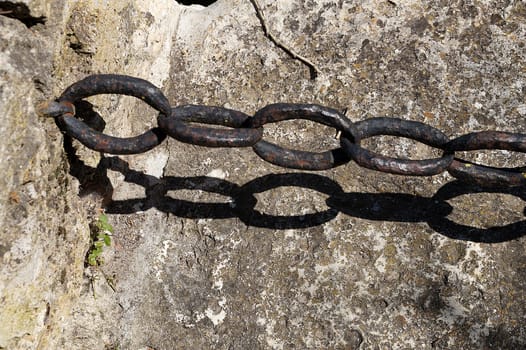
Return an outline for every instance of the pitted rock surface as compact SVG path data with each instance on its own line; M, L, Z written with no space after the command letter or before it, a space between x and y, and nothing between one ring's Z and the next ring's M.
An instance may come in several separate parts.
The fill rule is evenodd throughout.
M237 109L249 114L268 104L278 102L315 103L346 111L352 121L384 115L425 122L453 137L470 131L493 130L525 132L526 52L526 6L520 1L283 1L257 0L269 31L284 45L313 63L320 74L313 80L307 67L266 36L252 0L219 0L208 6L186 6L173 1L23 1L32 17L46 19L28 28L20 19L0 15L3 28L0 59L0 110L3 116L0 165L6 174L0 180L2 223L0 234L0 320L0 348L12 349L175 349L399 349L518 349L526 347L526 264L523 190L481 191L455 182L446 174L425 178L388 175L364 169L352 163L328 171L305 173L283 169L264 162L249 149L203 148L170 140L146 154L130 156L101 155L64 139L52 120L36 117L33 106L41 99L54 99L70 84L92 73L120 73L147 79L164 90L172 105L205 104ZM90 98L88 107L105 120L105 132L118 136L138 135L155 123L156 113L136 98L109 95ZM309 121L288 121L269 125L263 138L290 148L321 151L338 146L335 130ZM83 259L89 247L89 223L104 207L115 232L101 267L85 267ZM379 153L416 159L433 157L435 150L416 142L392 137L375 137L362 144ZM463 154L478 163L507 167L522 166L526 158L516 152L477 152ZM242 199L232 195L240 187Z

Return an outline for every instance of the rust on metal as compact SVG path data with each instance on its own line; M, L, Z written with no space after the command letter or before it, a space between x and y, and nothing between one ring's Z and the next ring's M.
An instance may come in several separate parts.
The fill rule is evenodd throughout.
M452 176L462 181L476 184L480 186L493 187L507 187L526 186L526 168L501 168L489 167L469 162L460 159L456 159L448 166L447 170Z
M104 74L89 76L69 86L58 99L58 106L71 106L76 102L87 97L100 94L120 94L138 97L163 114L171 114L171 108L169 103L162 91L148 81L138 78L121 75ZM114 154L134 154L146 152L158 145L165 139L166 135L160 128L153 128L139 136L127 138L120 138L107 135L93 129L81 121L73 117L74 112L66 111L60 114L61 110L52 103L48 103L48 111L56 114L58 125L68 134L77 139L87 147L97 151ZM56 109L51 111L51 107Z
M172 108L161 90L146 80L122 75L105 74L89 76L69 86L57 100L39 104L36 108L38 115L56 118L56 122L66 134L77 139L88 148L102 152L116 154L132 154L145 152L160 144L169 135L180 141L208 147L251 147L264 160L283 167L308 170L326 170L353 160L364 167L384 172L405 175L428 176L437 174L447 170L451 175L463 181L486 187L510 187L526 185L526 168L494 168L471 163L454 157L454 152L484 149L500 149L526 153L526 134L496 131L486 131L470 133L451 140L439 130L427 124L395 118L373 118L354 123L337 110L313 104L271 104L257 111L253 117L239 111L218 107L187 105ZM100 94L120 94L133 96L141 99L160 112L157 119L159 127L154 128L139 136L128 138L118 138L97 131L75 117L75 103L86 97ZM263 125L291 119L303 119L312 121L334 128L341 133L339 148L319 153L287 149L263 140ZM385 135L408 138L442 150L442 158L415 160L387 157L360 147L360 140L379 135ZM227 129L196 126L191 123L215 125L232 128Z
M161 128L165 130L168 135L182 142L209 147L243 147L252 146L262 138L263 132L263 128L245 128L243 126L250 117L242 112L219 107L188 105L173 108L171 115L167 117L160 115L158 119L158 123ZM189 125L190 122L226 126L234 129L223 129L193 126Z
M36 106L36 110L38 115L44 117L51 117L55 118L64 115L68 115L75 116L75 108L74 104L68 101L63 101L59 102L55 101L45 101L40 103Z
M91 75L73 84L66 89L58 99L59 101L68 101L72 103L87 97L102 94L116 94L134 96L144 101L155 109L166 115L170 115L171 109L169 102L160 89L148 81L138 78L128 76L111 74L102 74L100 75Z
M154 128L136 137L124 138L113 137L102 133L91 128L83 122L71 116L63 115L57 121L61 128L70 136L78 140L84 145L89 148L96 151L118 155L143 153L150 150L160 144L166 138L166 134L159 128Z
M443 172L453 160L453 154L445 154L440 158L421 160L412 160L388 157L365 149L343 137L341 142L344 149L353 160L361 166L371 169L393 174L419 176L430 176ZM362 121L355 124L358 135L360 139L381 135L398 136L416 140L428 145L435 147L443 147L449 140L447 136L437 129L423 123L412 121L408 121L396 118L373 118Z
M265 106L255 113L254 117L249 120L249 127L256 128L269 123L274 123L279 121L295 119L303 119L313 121L336 129L342 132L343 135L357 143L358 142L357 133L355 126L345 115L334 109L314 104L298 104L278 103Z
M253 118L248 120L248 125L253 128L260 127L269 123L273 123L285 120L302 119L313 121L335 128L342 133L343 136L358 142L357 134L353 124L350 120L341 113L333 109L313 104L286 104L281 103L269 105L256 112ZM324 170L332 168L348 162L349 159L341 148L323 152L312 152L287 149L266 141L261 141L253 146L254 151L263 159L273 164L289 168L308 170Z
M499 187L509 187L522 186L526 185L526 168L503 168L491 167L477 164L459 159L456 159L447 169L452 176L463 181L468 181L482 186ZM485 149L494 150L506 150L526 153L526 135L517 133L493 131L483 131L466 134L451 140L444 148L450 152L457 151L468 151Z
M326 170L346 163L349 159L342 149L336 149L320 153L286 149L265 141L261 141L253 146L254 151L263 159L273 164L283 167L295 169L310 170Z
M443 147L448 151L466 151L486 149L499 150L507 150L521 152L526 152L526 135L517 133L493 131L484 131L480 132L477 132L466 134L452 140Z

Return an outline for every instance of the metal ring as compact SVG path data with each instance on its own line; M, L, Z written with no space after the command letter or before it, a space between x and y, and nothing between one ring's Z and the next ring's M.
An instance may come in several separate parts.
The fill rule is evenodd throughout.
M70 136L78 140L87 147L93 150L106 153L119 155L143 153L157 146L166 138L166 134L158 127L151 129L144 133L138 136L127 138L120 138L107 135L95 130L83 122L74 117L68 115L64 115L57 118L57 122L60 127L64 131Z
M262 128L246 128L242 127L250 116L238 111L219 107L215 107L191 105L173 107L170 117L159 116L158 121L159 126L169 135L180 141L192 144L210 147L241 147L252 146L260 140L263 134ZM230 130L189 126L187 122L195 122L207 124L227 126L236 129Z
M494 131L483 131L481 132L476 132L463 135L452 140L445 145L444 144L444 149L451 152L458 151L466 151L486 149L494 149L507 150L521 152L526 152L526 134Z
M353 143L343 136L341 142L343 148L352 159L361 166L371 169L394 174L421 176L426 176L438 174L446 170L453 160L454 155L447 152L440 158L421 160L411 160L395 158L383 156L360 147L359 144ZM430 146L443 149L443 146L449 141L448 137L439 130L426 124L414 121L410 121L394 118L385 118L373 118L362 121L355 124L359 138L363 139L374 136L381 135L397 136L404 137L418 141Z
M342 114L334 109L312 104L286 104L280 103L266 106L260 110L247 122L249 127L256 128L268 123L272 123L285 120L298 119L304 119L314 121L335 128L348 138L355 142L359 142L356 131L352 122ZM281 147L266 141L261 140L253 146L254 151L263 159L273 164L289 168L308 170L326 170L344 164L350 160L344 151L340 148L318 153L288 149Z
M525 186L526 184L526 168L499 168L483 166L455 158L455 160L448 166L447 170L453 177L466 182L474 183L482 187Z
M161 90L146 80L128 76L107 74L89 76L82 80L69 86L58 99L59 103L74 103L86 97L101 94L121 94L133 96L141 99L163 114L171 114L171 108L168 101ZM83 144L93 150L113 154L131 154L142 153L151 149L158 145L166 138L166 134L159 128L153 128L139 136L127 138L120 138L107 135L93 129L83 122L73 117L71 113L66 113L57 117L57 123L67 134L77 139Z
M70 102L66 101L59 102L55 101L45 101L40 103L36 107L36 111L39 116L46 117L50 117L55 118L65 114L73 116L76 112L74 104Z
M526 169L522 167L516 168L501 168L484 166L456 158L449 166L447 170L453 177L485 187L516 186L522 186L526 185ZM467 151L485 149L493 149L507 150L526 153L526 134L494 131L483 131L466 134L452 140L443 147L449 151Z
M155 109L166 115L171 114L171 108L169 102L160 89L148 81L138 78L123 75L107 74L101 74L99 75L91 75L73 84L66 89L59 98L58 101L68 101L72 103L84 98L100 94L119 94L133 96L143 100Z

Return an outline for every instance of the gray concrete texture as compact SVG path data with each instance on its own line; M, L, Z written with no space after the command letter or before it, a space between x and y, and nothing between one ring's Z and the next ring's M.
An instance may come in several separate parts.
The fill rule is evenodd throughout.
M280 168L262 160L249 148L206 148L169 140L143 155L117 156L96 153L62 135L53 120L36 116L34 106L41 100L56 98L69 84L93 73L117 73L145 78L164 90L172 105L199 104L222 106L250 114L274 102L317 103L346 112L352 122L382 115L424 122L452 137L473 131L492 130L526 132L526 63L526 4L522 1L450 1L220 0L209 6L184 6L174 1L65 1L25 0L21 2L0 2L0 112L4 119L0 127L1 209L0 252L0 349L521 349L526 347L526 273L524 189L489 191L457 183L448 173L424 178L382 174L350 163L328 171L308 172ZM134 136L155 125L156 112L136 98L113 95L90 97L88 107L106 122L104 131L115 136ZM298 120L265 125L265 139L294 149L323 151L339 146L336 130L308 121ZM409 139L381 136L363 141L365 147L386 155L423 159L440 155L436 150ZM90 246L90 225L104 209L114 230L111 247L105 248L101 266L86 266L85 258ZM457 155L488 166L522 167L525 155L506 151L477 151ZM314 79L306 63L287 52L286 48L311 63L318 73Z

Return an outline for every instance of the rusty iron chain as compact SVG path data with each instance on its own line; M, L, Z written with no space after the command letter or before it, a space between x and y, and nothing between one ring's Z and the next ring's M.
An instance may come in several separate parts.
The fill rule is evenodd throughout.
M161 90L146 80L122 75L104 74L89 76L69 86L57 100L46 102L36 108L40 115L54 117L62 131L93 150L113 154L135 154L145 152L157 146L168 136L183 142L208 147L251 147L263 159L280 167L308 170L326 170L346 163L352 160L363 167L393 174L417 176L431 176L447 171L454 177L462 181L485 187L513 187L526 185L526 168L499 168L480 165L454 157L456 152L478 150L505 150L526 153L526 134L494 131L473 132L456 138L452 140L439 130L424 123L393 118L373 118L354 123L338 110L313 104L289 104L281 103L269 105L259 110L252 116L234 110L218 107L191 105L171 107ZM133 96L144 101L159 112L157 120L158 126L138 136L127 138L118 138L99 132L75 117L75 104L87 97L99 94L117 94ZM312 152L287 149L263 140L263 128L265 124L294 119L306 119L334 128L340 133L340 147L324 152ZM442 151L442 156L434 159L416 160L387 157L361 147L360 140L381 135L402 137L418 141ZM230 127L226 129L194 125L195 123Z

